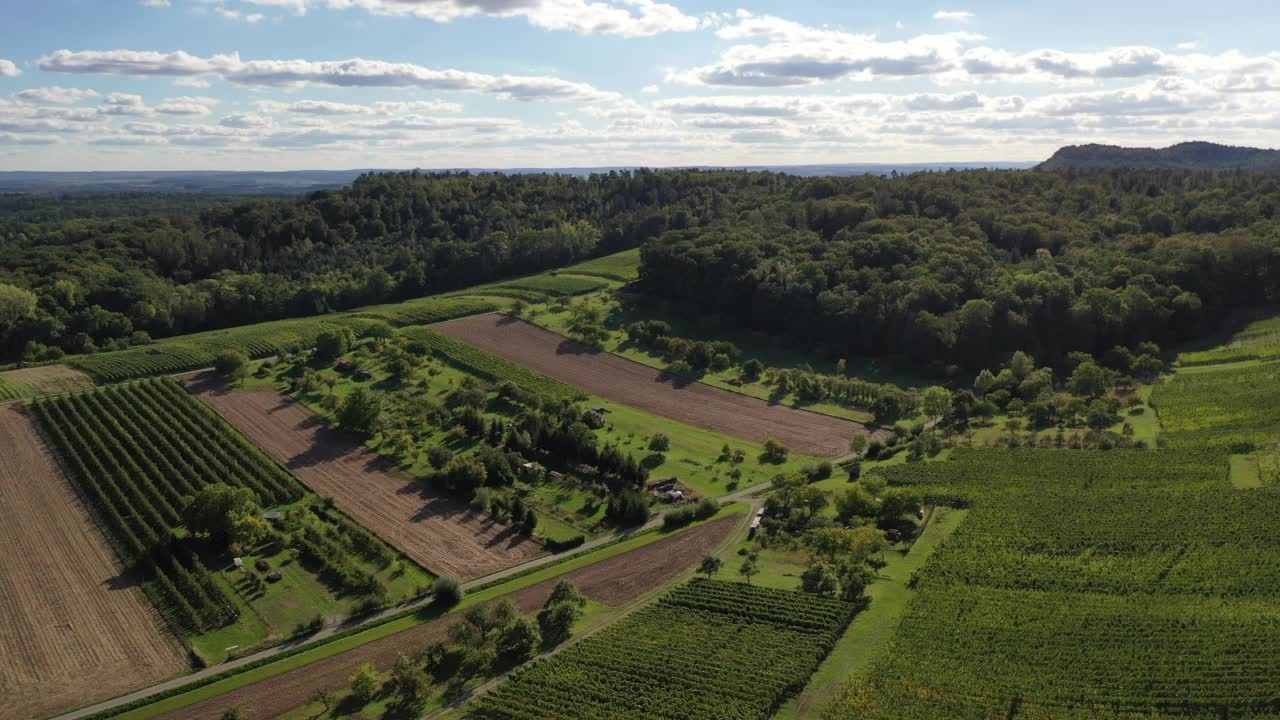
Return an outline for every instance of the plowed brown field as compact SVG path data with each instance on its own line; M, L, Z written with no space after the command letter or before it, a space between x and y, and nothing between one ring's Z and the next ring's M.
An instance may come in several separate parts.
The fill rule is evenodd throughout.
M348 685L351 676L363 663L372 663L381 671L387 671L398 655L417 652L433 641L444 638L452 617L446 616L331 657L161 716L158 720L217 720L228 707L237 706L255 720L267 720L310 702L317 688L341 689ZM564 578L573 582L592 600L617 606L658 587L680 574L727 537L742 516L727 516L697 528L593 564L505 596L526 613L540 607L556 583Z
M289 397L271 390L229 391L206 377L192 381L197 395L319 495L334 497L339 508L430 571L469 580L542 554L541 546L507 525L471 510L466 504L438 492L401 471L369 449L354 442L346 433L329 428L323 419Z
M435 324L431 328L516 363L609 400L703 428L757 442L776 437L793 451L816 456L834 457L846 453L853 433L867 429L858 423L766 401L697 382L675 383L663 372L610 353L598 351L531 324L492 313Z
M0 720L26 720L114 696L175 674L186 667L180 647L164 631L142 592L119 576L112 554L21 406L11 405L0 409L0 618Z

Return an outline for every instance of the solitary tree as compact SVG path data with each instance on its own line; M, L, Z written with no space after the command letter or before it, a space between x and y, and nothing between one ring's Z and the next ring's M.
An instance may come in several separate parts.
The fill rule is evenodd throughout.
M856 432L850 440L849 448L850 452L854 454L861 455L866 449L869 442L868 434L863 432Z
M217 542L237 541L242 542L253 541L254 537L236 537L249 531L251 523L246 523L245 518L256 519L259 508L253 491L247 488L238 488L222 483L213 483L199 490L194 496L189 498L183 510L184 523L190 532L207 534Z
M312 696L312 700L321 704L324 708L325 713L331 712L332 692L329 688L322 687L315 690Z
M723 564L721 560L712 554L707 554L702 559L697 572L705 575L710 578L719 572Z
M944 417L951 411L953 398L952 393L944 387L933 386L926 389L922 394L920 400L921 409L929 419L936 421Z
M753 557L748 557L742 564L739 570L739 574L744 577L748 585L750 585L752 576L758 574L759 570L755 560Z
M338 411L338 421L343 427L360 432L370 432L375 429L381 417L383 403L381 394L360 386L343 401Z
M382 683L380 675L371 663L364 663L351 678L351 697L362 706L373 700L377 693Z
M343 330L333 330L320 333L317 337L315 346L317 356L323 359L330 359L338 357L346 353L350 348L351 340L349 331Z
M764 450L760 457L760 461L763 463L782 464L786 462L789 452L788 448L779 440L775 438L767 438L764 444Z
M225 379L233 381L238 381L244 378L248 372L248 358L244 353L234 350L227 350L218 354L215 359L214 368L216 373Z
M1107 391L1112 383L1112 373L1090 360L1080 363L1072 373L1069 380L1069 387L1074 394L1092 398L1099 397Z

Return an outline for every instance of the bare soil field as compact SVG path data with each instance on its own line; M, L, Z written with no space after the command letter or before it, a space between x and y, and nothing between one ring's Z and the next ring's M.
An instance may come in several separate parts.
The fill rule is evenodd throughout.
M455 320L430 326L435 330L560 381L579 387L603 398L703 428L757 442L776 437L794 452L823 457L844 455L855 432L868 430L858 423L766 401L700 383L677 380L663 372L613 354L594 349L528 323L492 313Z
M448 626L455 618L447 616L208 700L163 715L157 720L218 720L227 708L237 706L255 720L267 720L310 702L317 688L341 689L348 685L351 676L363 663L372 663L381 671L387 671L398 655L417 652L433 641L445 638ZM557 582L566 579L574 583L592 600L615 606L620 605L658 587L679 575L728 536L743 516L727 516L697 528L599 562L504 596L526 613L539 608Z
M338 508L430 571L463 579L478 577L541 555L542 547L513 528L474 511L464 503L436 491L402 471L343 432L328 427L324 420L290 397L271 390L229 391L206 376L193 380L192 387L201 398L261 448L321 496L334 496Z
M112 554L70 483L65 478L22 407L11 404L0 409L0 548L0 720L29 720L62 709L106 699L171 676L187 668L182 650L164 630L142 591L120 576Z

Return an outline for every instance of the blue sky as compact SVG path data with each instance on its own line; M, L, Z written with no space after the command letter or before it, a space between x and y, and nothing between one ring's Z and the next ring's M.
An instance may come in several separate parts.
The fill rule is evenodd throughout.
M1093 142L1156 146L1191 139L1269 146L1280 144L1280 50L1274 37L1280 9L1262 2L1112 2L713 2L706 0L310 0L5 0L0 12L0 169L281 169L383 167L478 167L1038 160L1062 145Z

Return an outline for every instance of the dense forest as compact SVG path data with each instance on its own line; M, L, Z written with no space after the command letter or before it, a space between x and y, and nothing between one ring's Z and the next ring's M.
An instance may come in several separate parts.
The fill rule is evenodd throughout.
M242 200L234 204L200 195L166 201L154 195L97 196L69 200L13 196L0 199L0 352L6 358L50 359L58 355L119 347L160 337L279 318L309 315L450 290L502 277L539 271L634 246L665 231L734 220L742 207L785 193L787 179L782 175L681 172L612 173L584 178L556 175L428 174L410 173L362 175L349 190L316 192L301 198ZM107 218L98 211L113 199L120 210Z
M1059 364L1072 351L1097 353L1150 341L1162 344L1197 337L1235 308L1274 303L1280 296L1280 179L1269 175L1118 171L1094 173L977 172L882 178L826 179L795 183L789 196L733 222L667 233L644 245L641 284L648 292L719 312L724 320L769 333L786 333L835 353L894 354L978 369L1021 348L1046 363Z
M1280 179L1263 174L1156 171L973 171L810 179L763 172L673 170L618 172L593 176L393 173L363 175L349 190L316 192L300 198L240 199L144 195L93 196L71 201L29 196L0 197L0 350L6 358L45 359L199 330L330 311L448 290L643 245L642 289L720 315L723 323L792 336L835 353L889 354L980 369L1020 348L1051 364L1073 351L1099 352L1149 341L1163 344L1196 336L1235 309L1280 300Z

